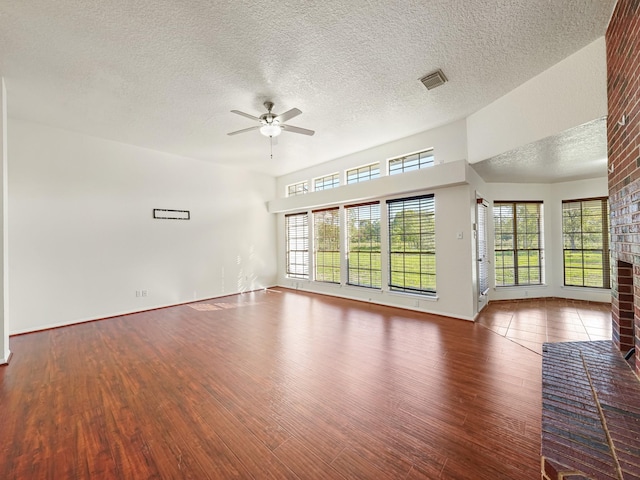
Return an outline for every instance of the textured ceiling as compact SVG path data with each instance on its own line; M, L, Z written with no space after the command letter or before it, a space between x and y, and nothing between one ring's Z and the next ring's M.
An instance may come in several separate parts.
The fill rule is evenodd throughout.
M472 165L475 170L486 182L541 183L550 183L602 177L607 175L607 147L606 118L601 118L568 130L564 132L518 148Z
M167 152L280 175L460 119L481 108L604 34L615 0L360 0L340 1L244 0L1 0L0 5L0 73L6 78L11 116ZM287 123L317 131L312 137L283 132L270 160L268 139L255 131L229 138L225 133L253 125L250 120L230 113L233 108L259 116L264 100L273 100L277 114L296 106L304 113ZM441 67L450 81L436 90L427 91L417 79Z

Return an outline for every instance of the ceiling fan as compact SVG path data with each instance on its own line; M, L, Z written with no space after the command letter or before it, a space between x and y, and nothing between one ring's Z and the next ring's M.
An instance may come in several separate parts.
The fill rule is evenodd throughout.
M283 130L310 136L314 135L314 131L290 125L284 124L284 122L301 114L302 112L296 108L291 109L281 114L272 113L274 102L266 101L264 105L268 112L258 117L236 110L231 110L231 112L251 119L260 123L259 125L228 133L230 136L254 130L259 130L264 136L273 138L279 135Z

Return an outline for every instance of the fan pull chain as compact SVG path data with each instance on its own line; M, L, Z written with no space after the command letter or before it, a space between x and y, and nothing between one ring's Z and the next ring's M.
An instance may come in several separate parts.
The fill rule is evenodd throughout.
M273 138L274 137L270 136L270 155L271 161L273 158Z

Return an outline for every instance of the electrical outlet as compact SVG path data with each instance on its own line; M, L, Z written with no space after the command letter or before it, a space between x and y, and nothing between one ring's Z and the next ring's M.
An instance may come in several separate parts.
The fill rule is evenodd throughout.
M141 296L143 297L147 297L148 295L148 291L146 290L142 290L141 292Z

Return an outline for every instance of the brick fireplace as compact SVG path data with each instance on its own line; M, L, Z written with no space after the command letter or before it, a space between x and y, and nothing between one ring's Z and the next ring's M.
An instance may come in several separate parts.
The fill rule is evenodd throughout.
M543 355L543 389L541 478L545 480L610 478L615 479L640 478L640 424L638 420L638 400L640 396L640 383L619 354L635 347L635 374L640 373L640 0L617 0L606 34L608 115L607 124L609 201L611 225L611 242L612 341L545 344Z
M625 354L631 347L636 347L635 362L636 372L640 373L640 128L640 7L640 0L618 0L606 34L607 53L608 117L607 125L609 174L608 179L611 217L611 248L613 272L611 276L613 337L614 344Z

